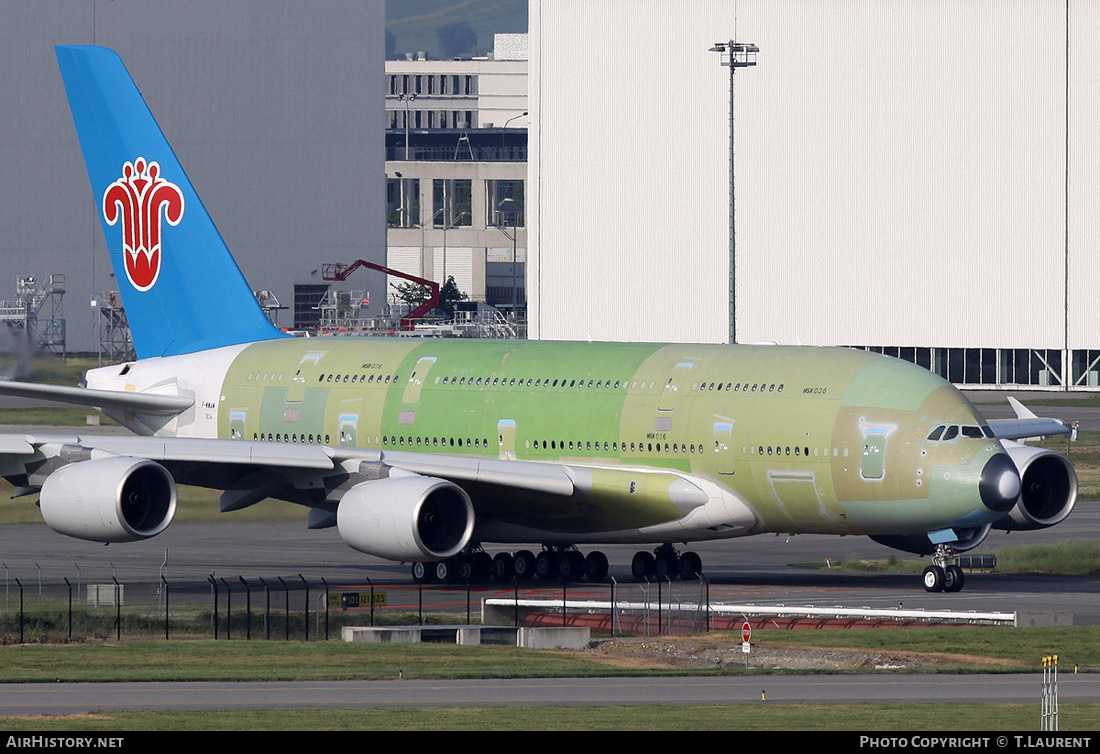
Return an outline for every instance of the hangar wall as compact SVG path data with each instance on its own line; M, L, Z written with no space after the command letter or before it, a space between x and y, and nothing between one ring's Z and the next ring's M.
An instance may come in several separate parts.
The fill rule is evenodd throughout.
M738 341L919 348L948 360L951 350L973 349L980 366L1012 361L1014 348L1069 363L1076 348L1086 363L1100 355L1092 305L1100 275L1096 207L1100 199L1099 112L1100 11L1090 2L911 0L883 3L872 0L617 2L609 0L531 0L531 198L539 224L531 229L530 321L533 337L706 341L725 341L728 292L728 73L708 47L730 38L759 45L758 66L736 72L736 301Z
M53 1L0 4L0 61L6 82L0 91L0 191L10 199L0 204L0 256L9 277L0 276L0 298L9 298L18 274L67 275L68 350L95 351L97 335L88 295L119 288L109 271L102 234L53 51L55 44L95 44L111 47L121 55L252 287L273 290L284 305L292 305L294 283L319 281L321 263L365 258L385 262L384 103L383 99L384 1L328 0L313 4L264 0L173 2L169 0ZM365 274L355 287L376 289L379 304L384 301L384 275L368 282ZM290 316L284 312L279 324L289 325Z

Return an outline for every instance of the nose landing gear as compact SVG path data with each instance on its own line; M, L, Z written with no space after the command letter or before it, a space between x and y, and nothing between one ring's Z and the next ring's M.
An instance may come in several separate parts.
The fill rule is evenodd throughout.
M962 589L965 581L965 575L958 563L958 552L945 544L938 544L932 556L933 565L924 569L922 579L925 590L929 592L957 592Z

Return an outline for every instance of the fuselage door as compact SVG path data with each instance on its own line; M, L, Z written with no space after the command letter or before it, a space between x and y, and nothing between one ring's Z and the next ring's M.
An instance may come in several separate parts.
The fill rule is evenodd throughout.
M286 403L298 403L303 400L305 388L310 381L316 366L324 354L317 352L312 352L304 355L300 361L297 370L291 379L285 398Z
M716 421L713 426L715 471L720 474L734 474L733 459L733 426L731 422Z
M247 414L247 409L242 408L232 409L230 413L230 439L242 439L245 433Z
M415 404L419 402L421 389L426 380L431 369L436 361L436 357L421 357L415 365L407 383L403 396L403 402L409 404Z
M680 393L690 377L690 370L694 367L694 362L680 362L674 366L671 374L668 378L658 402L658 411L673 411L678 403Z
M860 474L862 479L876 481L884 478L885 453L887 438L887 432L882 429L867 429L864 433Z
M357 432L358 414L339 414L340 433L339 438L339 445L347 447L357 447Z
M499 458L502 460L516 460L516 422L510 419L498 420L498 446Z

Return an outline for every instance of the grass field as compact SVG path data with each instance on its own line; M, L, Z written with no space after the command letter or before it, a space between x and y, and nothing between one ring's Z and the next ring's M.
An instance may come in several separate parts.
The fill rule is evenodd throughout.
M227 710L119 713L107 712L61 717L0 718L0 729L26 731L315 730L768 730L929 731L962 730L1023 731L1038 729L1041 656L1059 653L1064 673L1072 672L1072 662L1100 664L1100 628L1024 629L965 627L846 631L754 631L754 645L878 649L953 655L974 671L1036 672L1036 701L1031 704L781 704L772 702L702 705L460 707L424 709ZM588 653L445 645L356 645L337 643L205 641L98 643L61 646L13 646L0 648L0 678L7 681L206 680L385 680L540 677L641 676L654 675L745 674L739 665L718 670L660 669L611 665ZM1100 704L1063 703L1059 722L1062 731L1093 731L1100 723ZM762 690L767 690L769 671L753 670ZM740 636L725 635L733 645Z
M766 669L745 670L740 664L702 668L670 668L659 663L634 662L628 667L600 653L526 650L500 646L467 647L450 644L353 644L336 641L245 641L240 633L235 640L134 641L12 645L0 647L0 679L6 682L60 682L281 680L360 680L413 679L559 677L661 675L768 674ZM906 672L1024 672L1041 669L1041 657L1058 654L1064 667L1100 671L1100 626L1029 628L959 626L945 627L807 631L759 630L753 633L754 645L763 648L857 649L862 651L915 653L917 657ZM740 635L714 633L706 635L709 642L740 646Z
M875 704L782 704L765 702L737 704L690 705L627 705L468 707L365 709L272 709L237 711L103 712L80 716L0 718L0 726L13 731L221 731L236 730L259 731L585 731L611 730L624 731L837 731L920 732L967 731L1020 732L1039 730L1039 700L1032 704ZM1094 731L1100 723L1100 703L1063 703L1060 708L1061 732Z

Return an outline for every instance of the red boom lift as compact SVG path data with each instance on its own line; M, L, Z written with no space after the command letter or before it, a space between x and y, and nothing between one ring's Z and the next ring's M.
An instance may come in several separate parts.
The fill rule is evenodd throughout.
M428 288L430 292L430 296L423 304L406 314L400 321L400 330L413 331L416 321L438 306L440 286L433 281L425 279L371 262L360 259L349 265L344 265L340 263L327 263L322 265L322 278L327 281L346 281L350 274L361 266L415 282Z

